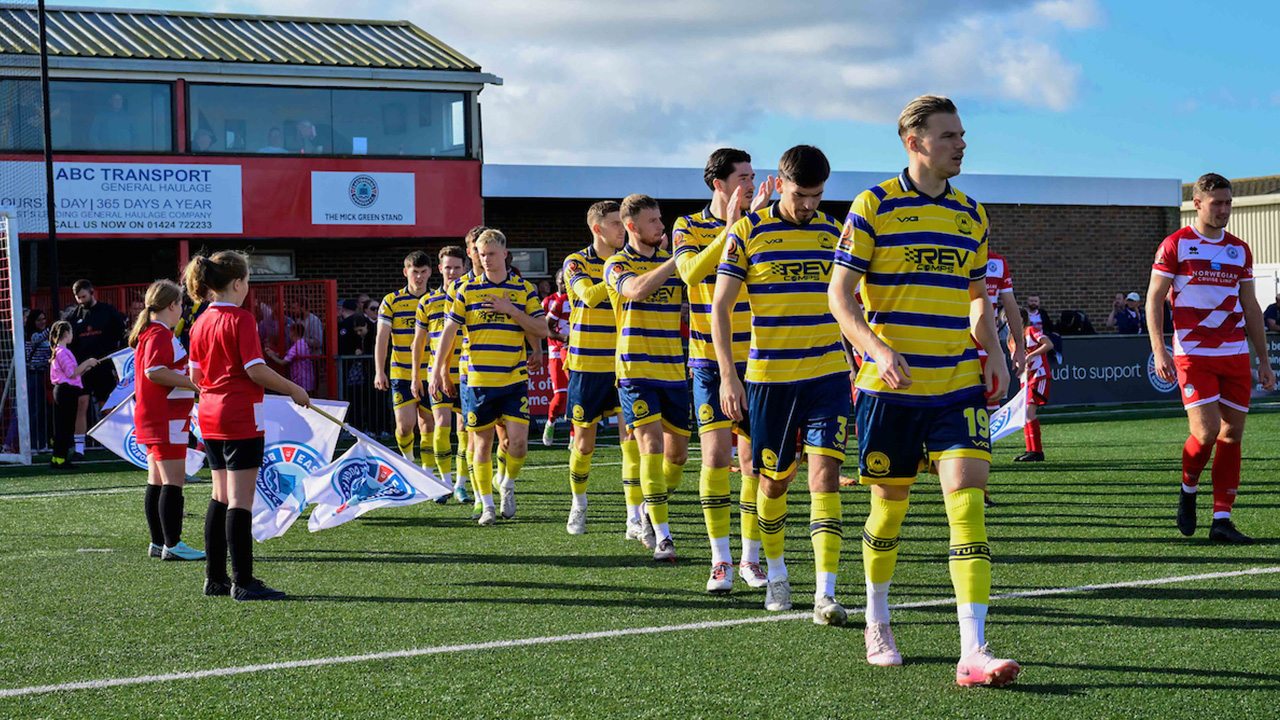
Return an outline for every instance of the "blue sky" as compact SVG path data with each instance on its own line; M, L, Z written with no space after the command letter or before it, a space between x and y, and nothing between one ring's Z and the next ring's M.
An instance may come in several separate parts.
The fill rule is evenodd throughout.
M723 144L740 146L754 154L758 171L767 169L784 149L801 141L823 147L838 170L895 170L905 162L893 121L905 100L924 92L946 93L958 103L969 137L966 172L1192 179L1207 170L1233 177L1280 174L1280 59L1275 32L1280 26L1280 4L1250 0L1222 3L1164 0L1158 3L1093 0L980 0L968 2L825 0L789 3L766 0L646 0L642 14L631 1L617 0L219 0L213 9L232 12L408 19L506 79L506 85L484 90L486 160L493 162L606 165L700 166L708 151ZM76 4L210 10L208 3L77 0Z

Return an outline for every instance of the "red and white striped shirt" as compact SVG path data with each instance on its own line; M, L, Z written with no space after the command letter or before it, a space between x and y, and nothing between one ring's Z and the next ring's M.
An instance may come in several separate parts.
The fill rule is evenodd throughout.
M999 296L1002 292L1013 292L1013 287L1007 262L1002 256L989 250L986 280L986 286L987 294L993 306L998 306Z
M1029 381L1034 381L1049 374L1049 370L1046 360L1046 355L1040 355L1028 360L1026 371ZM1026 351L1028 356L1044 342L1045 337L1043 333L1033 325L1029 324L1024 329Z
M552 293L543 300L543 306L547 316L555 321L557 332L568 335L570 331L570 315L571 309L567 294ZM565 343L555 339L548 339L548 351L550 359L565 359Z
M1249 248L1242 240L1226 232L1217 241L1203 237L1190 225L1169 236L1159 245L1152 272L1172 279L1174 347L1175 356L1232 356L1248 353L1244 319L1240 298L1240 282L1253 280L1252 256Z

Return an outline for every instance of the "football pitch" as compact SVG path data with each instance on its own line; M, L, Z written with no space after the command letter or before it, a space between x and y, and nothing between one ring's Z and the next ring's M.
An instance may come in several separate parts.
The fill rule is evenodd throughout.
M817 627L808 619L814 585L806 490L798 483L791 495L786 547L796 611L780 616L763 611L763 593L738 582L729 597L704 593L710 555L698 500L696 447L670 513L680 562L658 566L638 543L623 540L623 507L616 441L595 454L587 536L567 536L567 449L534 444L518 489L518 518L484 529L469 520L469 506L425 504L380 510L335 529L309 534L305 514L285 536L257 546L256 573L291 596L282 603L242 603L200 595L203 563L164 563L147 557L141 473L105 463L74 475L53 475L41 467L0 471L0 717L475 718L1090 718L1275 717L1280 699L1280 489L1275 448L1280 445L1280 413L1256 412L1249 420L1236 522L1258 544L1230 547L1208 544L1209 478L1205 471L1198 536L1183 539L1173 525L1186 420L1180 417L1045 423L1046 463L1015 466L1021 437L998 443L987 520L994 560L994 598L986 636L997 654L1023 663L1019 682L1005 689L958 688L953 680L958 641L947 563L947 523L936 481L923 475L913 495L891 599L894 623L904 667L872 668L863 660L861 534L869 494L863 487L843 490L844 541L838 597L852 612L848 628ZM210 485L188 486L185 539L200 548Z

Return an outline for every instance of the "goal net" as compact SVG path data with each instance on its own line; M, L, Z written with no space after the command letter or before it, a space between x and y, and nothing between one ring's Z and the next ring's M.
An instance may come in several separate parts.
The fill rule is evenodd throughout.
M0 208L0 463L20 463L28 466L32 462L31 429L31 409L28 389L24 331L22 317L20 257L16 224L16 213L12 210Z

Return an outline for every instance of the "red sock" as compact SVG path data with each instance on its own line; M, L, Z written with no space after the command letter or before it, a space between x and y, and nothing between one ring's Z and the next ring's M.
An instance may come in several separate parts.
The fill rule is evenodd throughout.
M1043 453L1043 448L1042 444L1040 427L1038 419L1029 422L1028 424L1032 429L1032 436L1033 452L1039 453Z
M1220 512L1230 513L1235 502L1240 481L1241 455L1241 445L1237 443L1230 443L1220 440L1216 441L1216 453L1211 472L1213 491L1213 510L1215 515Z
M1193 436L1189 436L1184 446L1182 458L1183 478L1183 484L1192 487L1197 486L1199 478L1204 468L1208 463L1213 450L1213 445L1202 444Z
M1024 433L1026 448L1027 452L1034 452L1035 443L1034 438L1033 422L1027 422L1024 426Z

